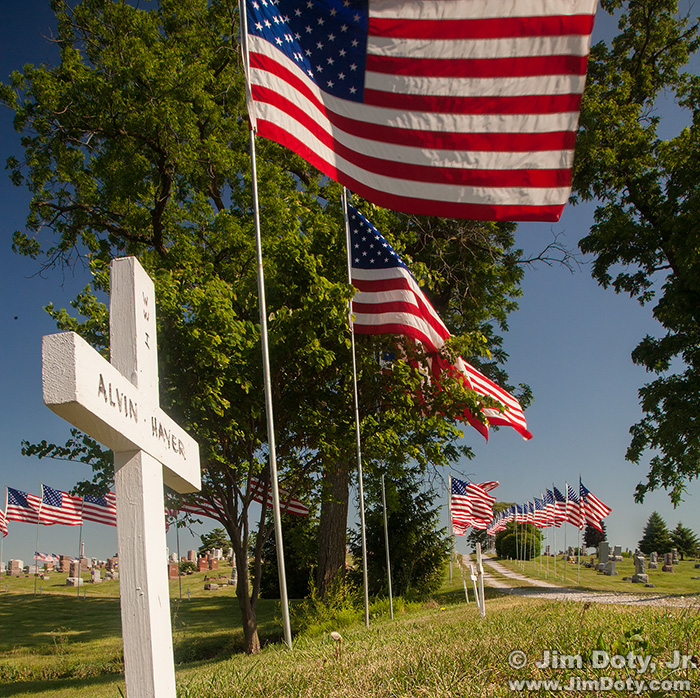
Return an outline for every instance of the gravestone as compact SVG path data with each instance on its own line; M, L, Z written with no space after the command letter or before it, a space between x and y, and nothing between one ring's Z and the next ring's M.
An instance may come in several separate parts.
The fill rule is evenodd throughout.
M600 541L598 548L598 563L595 568L599 571L604 571L605 567L609 560L610 548L608 541Z
M118 571L118 557L114 556L116 557L111 557L107 559L106 564L106 569L111 572Z
M81 565L79 560L75 560L70 562L69 569L69 577L80 577L81 573Z
M80 577L67 576L65 584L66 586L75 587L81 587L84 583L83 579Z
M196 550L189 550L187 554L187 560L196 564L197 562L198 557L197 552Z
M215 559L210 559L208 562L208 566L209 570L218 570L219 566L218 563L218 559L214 558Z
M672 556L672 564L675 565L679 564L679 556L677 548L672 548L671 552Z
M59 559L59 572L69 574L70 572L71 557L66 555L61 555Z
M609 558L607 563L605 565L603 571L605 575L612 576L617 576L618 574L616 570L616 564L614 558Z
M622 555L622 549L620 545L615 545L613 551L613 558L616 562L620 562L624 559Z
M91 571L91 581L94 585L95 584L101 583L102 579L101 578L101 573L99 569L94 569L92 570Z
M641 553L637 553L634 558L635 566L635 573L632 578L632 583L648 583L649 579L646 573L646 559Z
M199 558L197 561L197 571L199 572L206 571L209 569L208 562L205 558Z
M171 579L177 579L179 575L179 565L176 563L169 563L168 566L168 577Z
M650 558L649 563L648 565L649 569L658 569L658 565L657 554L656 552L652 552L650 554Z
M169 557L169 562L173 563L177 563L178 561L177 553L171 553Z
M673 572L673 556L670 552L664 554L664 564L662 567L662 572Z
M112 261L110 283L110 363L104 359L77 334L66 332L44 337L42 354L44 403L56 413L113 451L114 459L118 543L121 575L120 593L127 698L175 698L175 686L167 570L162 562L166 557L163 483L181 494L200 489L199 446L159 407L154 285L136 259L129 257Z

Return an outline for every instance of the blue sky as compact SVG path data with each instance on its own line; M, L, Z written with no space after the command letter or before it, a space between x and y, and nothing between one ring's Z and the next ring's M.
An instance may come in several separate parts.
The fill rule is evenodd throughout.
M473 430L465 431L465 438L474 447L476 459L463 463L452 473L470 475L475 481L498 479L502 485L492 493L502 500L524 502L550 486L577 482L580 473L587 487L614 509L606 524L611 543L634 549L650 512L657 510L673 528L679 520L700 534L699 484L692 483L685 503L674 510L664 492L651 494L643 506L633 502L634 486L645 477L646 469L626 462L624 456L629 439L628 428L641 418L636 389L651 378L631 362L630 353L642 336L659 332L648 308L596 286L585 263L573 274L564 268L541 265L526 272L520 309L512 314L504 345L511 358L507 366L512 382L530 384L536 401L526 414L533 439L526 443L511 429L501 429L486 442ZM70 427L43 405L41 394L41 337L56 330L43 308L48 302L64 307L88 281L83 271L56 272L41 278L36 263L11 253L11 234L24 225L29 197L24 190L13 187L1 171L0 268L0 310L2 375L0 393L0 484L39 494L40 482L65 491L89 474L87 466L26 458L20 454L21 440L64 442ZM0 80L26 63L53 62L57 49L48 40L53 17L47 0L0 1ZM532 255L546 246L556 232L571 249L587 232L592 220L592 207L568 207L559 223L526 224L518 227L517 243ZM28 562L34 549L37 532L35 527L11 521L9 536L4 539L3 560L18 557ZM53 525L39 530L39 550L77 555L79 530ZM86 555L103 558L116 553L116 530L110 527L87 523L83 534ZM0 159L21 154L18 135L12 129L12 113L0 110ZM660 103L666 135L677 132L688 115ZM594 40L610 35L614 28L608 17L599 12ZM198 535L211 527L195 526L196 537L181 535L181 552L198 544ZM171 551L176 548L173 532L167 534ZM457 538L458 551L467 551L463 539ZM575 529L569 528L569 543L575 542Z

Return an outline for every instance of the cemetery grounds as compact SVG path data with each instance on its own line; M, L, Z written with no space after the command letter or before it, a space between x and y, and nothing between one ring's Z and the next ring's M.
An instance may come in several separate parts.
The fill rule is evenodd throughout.
M518 692L556 695L566 685L580 688L573 695L635 694L635 690L614 691L625 682L652 678L637 667L593 667L591 657L651 657L657 667L652 676L668 691L642 691L641 695L700 696L700 671L690 665L674 667L675 657L698 657L700 647L700 581L690 579L700 574L691 561L680 562L672 574L649 571L653 589L621 580L633 572L631 559L618 564L619 576L610 578L582 567L580 588L576 584L576 566L568 566L566 587L650 595L653 605L614 605L517 597L486 587L486 617L481 619L469 587L469 603L456 565L451 585L446 578L440 593L424 604L394 599L395 620L390 620L388 599L372 603L370 629L364 628L362 610L321 611L315 619L303 614L297 601L293 607L293 626L307 628L295 635L293 651L283 645L279 605L275 600L260 600L258 616L263 653L254 657L244 655L234 586L221 586L215 591L204 591L204 572L187 576L170 582L177 685L179 698L242 698L257 696L306 696L310 698L419 696L423 698L474 696L508 696ZM34 578L0 578L0 698L118 698L125 695L120 632L118 581L109 581L76 589L65 587L65 575L52 574L48 580L38 579L34 595ZM539 580L539 560L526 563L500 563ZM683 607L663 605L659 594L683 594ZM565 659L565 668L542 667L544 654ZM541 680L560 682L533 691L525 682ZM557 561L557 583L563 586L563 562ZM342 633L341 643L329 636L332 630Z

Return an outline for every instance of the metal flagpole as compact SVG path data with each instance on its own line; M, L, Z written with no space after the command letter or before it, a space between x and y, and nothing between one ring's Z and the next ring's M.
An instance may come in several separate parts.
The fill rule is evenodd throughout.
M81 524L79 528L79 536L78 559L78 563L79 579L82 579L81 572L81 553L83 545L82 540L83 529L82 516L83 511L84 507L84 497L82 497L81 510ZM80 595L80 581L77 584L77 592L78 600Z
M382 472L381 478L382 496L382 500L384 516L384 522L385 544L387 568L388 587L390 606L390 616L392 620L394 619L391 571L390 553L388 531L388 523L386 499L385 488L385 477Z
M565 510L567 518L564 522L564 563L565 561L563 580L566 581L567 575L568 560L567 559L568 555L567 548L567 530L566 525L568 521L568 481L565 485L565 489L566 493L565 498Z
M361 448L361 443L357 370L354 331L352 316L352 303L351 299L348 303L348 319L350 331L353 375L353 388L357 455L358 485L359 493L363 573L365 624L369 628L369 605L366 532L364 503L363 474ZM350 229L347 207L347 190L343 186L342 195L342 202L346 233L346 246L349 283L352 283L351 278L351 252Z
M34 558L34 595L36 595L37 587L37 557L39 546L39 528L40 524L41 512L43 505L43 481L40 483L41 497L39 507L39 511L37 517L37 525L36 542Z
M553 536L554 540L553 541L554 563L554 578L556 582L557 576L556 569L557 565L557 561L556 538L556 526L553 526ZM554 511L556 511L557 502L556 501L556 497L554 497L554 507ZM552 491L554 496L554 483Z
M258 194L255 140L256 126L249 86L248 71L247 18L245 0L240 0L239 8L241 31L241 39L250 130L251 177L256 249L257 272L263 365L267 427L269 447L269 460L274 524L281 604L285 642L291 649L292 641L284 557L275 440L267 325L267 316L263 266L261 232Z
M583 515L583 500L581 496L581 473L579 479L579 515L578 538L577 563L577 584L581 583L580 582L580 576L581 554L581 529L584 518Z
M451 529L451 534L452 548L449 565L449 582L452 583L453 575L453 560L455 549L455 536L452 521L451 492L451 486L452 476L448 475L448 509L449 525Z
M177 557L178 571L179 593L179 599L182 600L182 586L181 561L180 549L179 534L179 523L176 518L175 522L176 530L176 539Z
M0 575L1 577L4 571L3 554L3 548L4 534L0 533ZM7 486L5 486L6 493L5 502L4 515L5 513L5 529L7 526L7 520L6 516L8 501L8 493Z
M517 517L517 504L513 505L514 512L514 516L513 523L514 521L515 541L515 546L516 556L515 554L516 563L517 565L518 554L519 556L517 525L518 524Z

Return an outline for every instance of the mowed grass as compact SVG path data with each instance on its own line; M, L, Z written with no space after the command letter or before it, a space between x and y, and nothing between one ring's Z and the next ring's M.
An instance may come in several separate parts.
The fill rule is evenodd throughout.
M641 583L633 583L622 578L634 576L635 568L633 558L625 558L620 562L616 562L617 576L609 576L582 565L578 571L576 564L564 562L561 556L557 559L556 578L554 574L554 559L550 556L548 575L545 557L523 562L498 560L500 564L508 569L537 579L541 579L564 586L583 589L624 593L657 595L662 594L700 594L700 569L696 569L697 560L684 560L673 566L673 573L663 572L661 568L663 563L659 562L658 569L649 569L648 562L646 572L649 577L649 583L654 584L652 589ZM590 556L586 556L581 562L593 560Z
M362 696L393 697L512 696L508 681L517 678L552 678L552 673L534 666L545 650L562 654L585 654L596 648L606 648L612 653L643 652L661 659L671 659L674 649L684 654L700 654L700 616L697 607L683 609L590 605L508 597L487 589L487 618L481 619L468 589L471 603L467 604L458 572L452 585L446 583L441 593L427 604L400 606L393 621L388 618L388 604L377 604L368 630L361 622L338 628L344 638L340 648L326 633L312 637L296 636L293 651L282 645L278 603L262 599L259 609L260 634L265 647L259 656L243 655L238 605L232 587L210 592L203 591L203 574L184 578L183 601L179 601L178 580L171 583L176 674L179 698L235 698L251 696L303 696L323 698ZM33 595L33 579L7 580L8 592L0 595L0 696L55 698L119 697L124 688L117 583L89 586L86 598L64 593L56 576L56 590L44 583L41 597ZM507 664L510 651L522 650L529 659L526 667L517 671ZM693 692L682 695L700 695L700 675L688 668L681 673L693 681ZM591 679L592 670L580 674Z

